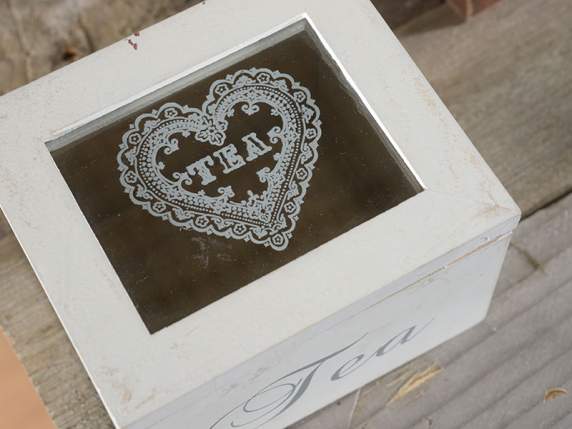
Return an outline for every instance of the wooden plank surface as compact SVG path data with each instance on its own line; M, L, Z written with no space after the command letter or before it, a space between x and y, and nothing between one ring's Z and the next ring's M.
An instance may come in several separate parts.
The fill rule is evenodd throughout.
M435 8L444 2L444 0L409 0L405 1L401 0L372 0L372 2L379 12L384 18L390 27L395 28L404 24L410 21L415 17L423 13Z
M522 429L555 428L569 429L572 421L572 394L567 394L545 401L545 392L552 388L563 388L572 393L572 265L572 193L560 201L525 220L516 233L508 254L489 315L483 323L347 397L341 405L334 404L297 425L295 429L364 429L368 428L415 429L483 429L517 428ZM342 405L355 402L348 415ZM330 423L334 412L338 416L334 425Z
M570 387L572 379L572 268L569 263L572 258L572 224L568 214L572 206L572 196L527 220L516 234L515 243L520 254L524 253L530 262L511 273L521 280L504 276L486 321L469 332L422 357L418 362L412 362L406 369L411 375L423 370L429 365L436 365L443 369L439 375L400 401L384 407L383 402L362 400L361 396L375 395L377 399L392 395L394 389L383 380L362 390L353 419L353 427L426 428L430 423L437 428L503 428L507 427L530 428L553 427L559 419L564 418L572 411L572 395L544 403L544 392L551 387ZM557 250L539 252L536 259L529 244L549 240L552 228L567 238ZM505 264L512 265L514 258L512 253Z
M572 257L570 223L571 199L566 197L545 210L541 208L572 190L572 65L571 38L572 4L567 0L524 1L504 0L463 25L443 7L399 30L399 37L494 170L524 210L531 217L525 221L509 251L491 314L485 323L372 384L306 421L304 428L360 428L547 427L572 427L570 394L544 402L544 389L561 385L572 391L570 344L572 328L569 318L572 286L569 262ZM185 0L122 1L61 0L21 1L0 0L0 94L64 64L64 55L70 48L80 56L106 45L187 6ZM106 428L112 426L92 386L20 248L4 222L0 221L0 323L15 342L15 347L59 428ZM401 388L399 400L390 401Z
M154 23L194 5L199 5L205 0L107 0L103 2L99 0L0 0L0 94L7 92L92 52L102 48ZM396 26L409 21L414 17L439 5L444 0L372 0L391 26Z
M484 157L527 216L572 189L572 66L572 3L568 0L503 0L460 26L456 16L446 7L439 8L417 19L398 31L398 37Z
M31 378L55 423L58 428L109 428L113 427L92 385L75 352L14 236L10 234L0 240L0 318L0 324L14 343L14 348Z

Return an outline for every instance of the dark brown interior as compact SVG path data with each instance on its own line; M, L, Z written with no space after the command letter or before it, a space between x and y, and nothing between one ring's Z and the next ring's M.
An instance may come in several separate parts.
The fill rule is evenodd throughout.
M341 77L332 60L324 54L309 31L303 31L178 92L62 148L52 152L54 159L148 329L154 333L297 258L411 197L419 191L419 187L390 150L376 124ZM129 125L139 114L159 107L167 101L200 108L213 81L236 71L253 67L267 68L289 74L310 90L321 111L322 129L318 160L294 235L287 249L281 252L256 244L179 229L153 216L131 202L120 183L116 157L121 140ZM261 167L274 165L271 152L204 190L209 192L230 182L241 197L249 189L260 192L262 188L255 174ZM227 136L229 142L239 142L242 137L253 130L263 135L279 120L263 108L253 117L238 113L231 121ZM177 152L163 159L169 172L177 171L212 151L208 146L195 144L192 138L188 138Z

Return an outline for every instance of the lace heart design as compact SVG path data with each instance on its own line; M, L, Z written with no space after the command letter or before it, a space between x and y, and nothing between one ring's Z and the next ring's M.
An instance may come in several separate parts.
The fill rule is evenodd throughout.
M289 75L278 71L254 68L249 70L241 70L211 84L208 96L200 109L169 102L152 112L139 115L122 138L117 157L121 184L133 203L150 213L180 228L264 245L278 251L286 250L295 229L318 156L317 148L321 135L320 111L307 88L302 86ZM271 149L270 145L281 145L281 149L274 154L274 168L265 167L256 172L257 181L266 185L264 191L257 193L248 190L248 198L236 198L232 185L218 188L218 195L208 195L203 189L195 193L188 188L191 183L206 185L217 180L210 169L215 161L211 155L192 163L183 171L166 176L164 163L158 160L159 155L169 155L179 150L181 143L177 136L195 138L193 144L207 144L219 149L213 154L225 168L225 174L241 167L248 161L266 153ZM242 139L248 151L248 156L244 157L238 154L234 145L226 144L229 121L239 107L247 116L259 113L261 104L266 104L273 115L281 118L282 126L274 126L268 134L269 144L265 143L253 133Z

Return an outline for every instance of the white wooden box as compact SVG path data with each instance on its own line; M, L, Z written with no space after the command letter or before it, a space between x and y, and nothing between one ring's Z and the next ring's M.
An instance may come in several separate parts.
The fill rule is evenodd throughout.
M116 426L129 429L228 428L283 428L471 327L485 317L507 246L521 213L368 0L210 0L0 98L0 204Z

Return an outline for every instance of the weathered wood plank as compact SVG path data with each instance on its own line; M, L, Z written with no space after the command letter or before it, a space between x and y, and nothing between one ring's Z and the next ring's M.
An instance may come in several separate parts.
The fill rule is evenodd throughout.
M563 387L572 392L572 273L572 236L569 218L572 207L572 194L561 201L526 220L516 234L515 240L523 249L509 253L505 265L505 273L486 321L462 335L369 385L361 389L350 428L361 429L382 427L423 429L436 426L440 429L467 428L523 428L562 427L572 411L572 394L544 402L544 392L551 387ZM389 403L397 391L411 375L423 372L432 365L443 369L438 375L405 398ZM554 247L550 245L555 230L564 235ZM530 256L523 259L522 252ZM541 248L536 243L546 243Z
M519 233L515 237L513 241L513 246L526 250L526 255L530 260L539 265L544 264L570 246L570 237L572 237L572 213L571 206L566 203L570 197L565 197L563 204L555 204L541 211L527 222L522 224L519 229ZM544 228L542 240L538 240L534 232L540 228Z
M202 0L155 0L151 1L129 0L112 0L104 2L96 0L0 0L0 82L0 95L46 74L72 61L111 44L137 31L191 6L202 3ZM394 27L403 24L416 16L441 4L444 0L412 0L405 2L398 0L372 0L389 24Z
M92 385L75 352L14 236L10 234L0 241L0 323L10 337L14 339L14 347L58 428L111 428L112 425Z
M500 0L447 0L447 4L451 6L455 12L462 16L466 18L476 14L493 5Z
M509 250L489 320L494 320L495 314L514 315L513 311L523 311L524 316L508 335L491 338L500 327L489 321L372 384L361 389L351 428L378 427L404 428L503 427L505 423L515 428L570 427L572 405L563 397L549 404L543 404L543 391L552 384L568 386L570 382L569 335L571 328L569 320L555 320L547 316L566 314L570 309L563 307L561 301L570 297L558 295L553 299L546 298L552 288L563 287L570 294L571 284L562 285L563 277L572 275L565 261L571 258L572 237L570 215L572 202L569 196L565 201L539 212L524 223ZM519 3L506 0L464 26L457 26L458 20L445 7L418 19L397 33L407 48L497 174L509 189L526 214L531 214L547 203L569 192L572 182L572 141L568 119L572 89L571 61L568 52L570 5L563 1ZM443 366L444 370L437 378L405 400L387 405L389 400L408 377L433 365ZM538 356L526 357L534 346L545 348ZM505 353L509 359L501 371L494 372L495 364L501 365ZM544 330L532 329L535 313ZM515 362L510 352L524 356L521 361ZM486 377L487 371L494 371L482 383L475 374ZM553 258L551 273L545 265ZM494 398L492 402L483 401L481 397ZM502 348L504 342L516 349ZM504 374L511 370L512 379ZM531 341L527 348L522 341ZM520 290L520 300L514 296ZM565 325L557 331L558 323ZM502 392L496 397L490 393Z
M358 394L355 392L326 407L320 412L313 415L290 427L290 429L347 429L351 422L351 417L356 404Z
M442 7L417 19L398 31L399 38L487 161L523 210L524 214L528 215L572 189L572 64L572 25L572 3L566 0L528 1L504 0L462 25L454 25L458 20L447 7Z
M112 0L103 2L96 0L44 0L38 1L0 0L0 81L0 95L50 72L68 63L72 60L88 54L180 11L193 3L185 0L157 0L149 1L127 0ZM71 56L66 54L70 49L75 53Z
M515 295L525 295L542 288L544 296L536 302L529 297L522 296L495 301L491 315L476 331L470 331L463 336L473 340L465 352L451 360L451 356L438 349L423 357L439 363L444 368L441 374L417 392L422 398L413 396L387 407L381 402L377 411L363 417L359 401L354 418L354 427L426 428L429 422L440 428L502 428L511 426L528 428L549 427L550 421L541 419L563 417L572 407L571 397L562 397L544 404L543 399L544 392L547 388L569 384L572 371L570 356L572 352L571 321L572 281L560 283L558 277L539 272L519 285ZM544 268L549 272L572 255L570 249ZM544 411L543 407L550 407L550 412L537 417L534 413ZM488 327L491 331L483 337L483 327ZM520 417L527 412L531 413L527 421ZM380 390L387 390L387 384L380 382ZM535 420L542 420L540 425L527 423ZM424 364L415 364L413 368L424 368ZM572 273L568 267L568 276L572 279Z
M572 66L572 45L566 42L572 34L572 28L568 24L572 12L567 0L550 0L541 3L506 0L463 25L456 25L459 21L447 7L443 6L399 30L398 36L498 175L527 215L572 189L572 122L568 120L572 112L572 74L568 73ZM94 1L47 0L36 2L1 0L0 5L0 72L4 76L0 83L0 93L7 91L66 63L66 52L70 47L80 56L105 46L151 23L186 7L189 3L182 0L163 0L155 2L141 2L118 0L106 3L105 7ZM383 3L386 9L390 3Z

